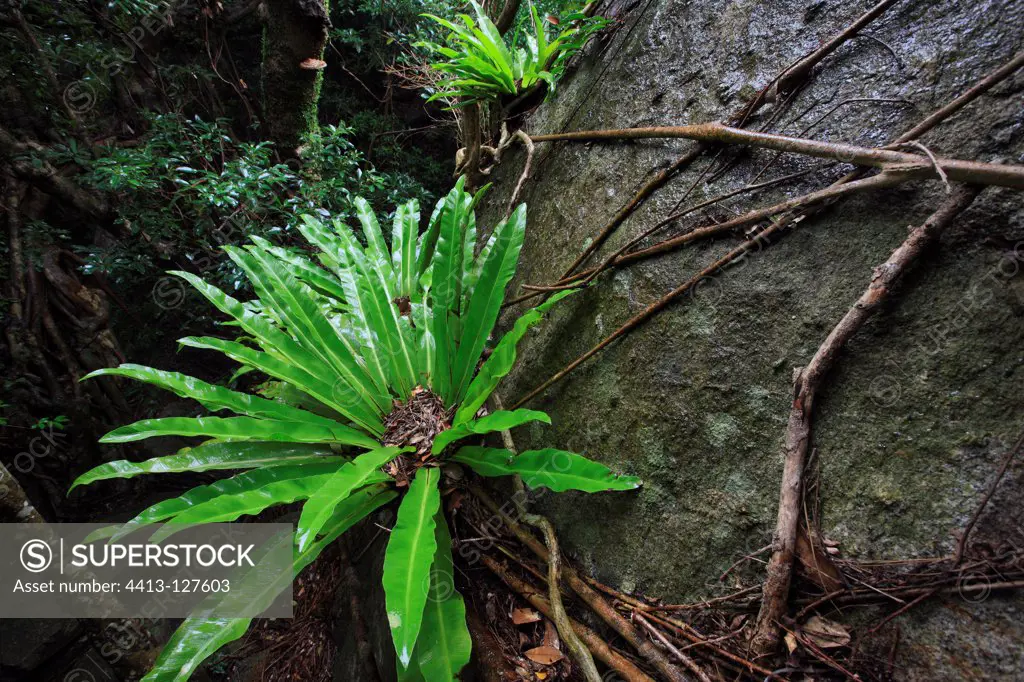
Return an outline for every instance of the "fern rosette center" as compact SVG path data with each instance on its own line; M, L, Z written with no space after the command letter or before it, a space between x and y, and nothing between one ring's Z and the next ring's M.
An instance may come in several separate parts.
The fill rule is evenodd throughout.
M441 398L428 389L417 386L407 401L394 401L392 410L383 420L385 430L381 444L403 448L413 448L413 452L405 452L386 465L385 471L394 478L399 487L405 487L421 466L437 466L437 457L431 452L436 436L451 428L451 422L455 412L453 408L446 409Z

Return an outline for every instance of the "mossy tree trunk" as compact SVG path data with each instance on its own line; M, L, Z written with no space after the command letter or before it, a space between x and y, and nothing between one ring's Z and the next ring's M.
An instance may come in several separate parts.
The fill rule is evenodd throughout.
M267 135L275 144L283 159L301 159L304 139L318 131L318 102L323 76L323 57L328 35L329 20L327 0L267 0L263 44L262 78L264 119Z

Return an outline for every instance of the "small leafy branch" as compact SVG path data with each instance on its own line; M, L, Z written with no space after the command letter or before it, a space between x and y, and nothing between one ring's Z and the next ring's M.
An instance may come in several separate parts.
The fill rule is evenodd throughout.
M167 536L177 524L228 522L282 504L304 501L297 529L293 571L296 575L347 529L405 491L387 547L383 575L389 623L402 679L453 680L469 659L471 645L462 597L454 590L450 536L441 506L442 462L459 462L483 476L520 475L528 486L589 492L635 489L641 483L576 454L550 448L519 453L459 442L533 421L551 422L545 413L523 409L483 414L484 403L516 362L518 342L568 290L523 315L480 363L518 262L526 225L525 204L499 225L477 255L474 207L482 194L467 194L464 179L435 207L426 231L418 237L419 209L415 200L397 207L389 246L366 200L354 201L366 246L339 220L329 226L307 215L299 229L316 250L317 262L255 236L251 246L224 248L252 284L258 298L244 303L190 273L179 272L244 334L236 339L188 336L180 344L217 351L276 382L272 399L215 385L185 375L134 365L100 370L88 376L122 376L153 384L230 416L147 419L113 430L101 442L119 443L166 435L206 437L206 442L175 454L138 463L122 460L104 464L79 477L73 486L143 474L235 469L243 472L153 505L111 533L116 538L158 521L168 524L157 534ZM145 680L185 680L208 655L245 634L251 619L190 618L180 626Z
M531 27L514 35L511 46L506 44L501 34L479 4L470 0L477 18L461 13L454 22L429 14L424 15L451 31L448 47L427 42L418 44L447 60L433 63L431 67L447 75L438 83L438 89L428 100L457 100L453 107L461 107L478 102L496 100L504 96L516 96L544 82L552 93L557 81L564 72L568 59L585 45L591 36L608 25L608 21L600 17L591 17L582 12L572 13L558 24L564 25L550 41L546 27L531 2L530 7Z

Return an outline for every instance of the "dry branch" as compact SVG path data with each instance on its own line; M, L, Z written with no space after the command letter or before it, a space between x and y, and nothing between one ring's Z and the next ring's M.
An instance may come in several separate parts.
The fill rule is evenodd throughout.
M880 266L875 269L870 285L854 305L833 329L805 368L796 370L794 374L794 395L785 441L785 457L776 530L773 540L774 550L768 565L761 606L752 642L754 653L769 656L777 649L779 638L778 625L786 612L796 546L802 491L802 476L809 443L814 399L824 378L832 368L845 344L888 299L893 285L920 257L926 246L934 242L944 229L973 201L979 190L969 186L960 189L921 225L914 229L903 244Z

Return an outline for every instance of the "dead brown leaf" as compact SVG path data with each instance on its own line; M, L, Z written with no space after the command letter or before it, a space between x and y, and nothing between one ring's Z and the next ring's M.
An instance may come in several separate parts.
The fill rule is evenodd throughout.
M560 639L556 628L550 620L544 620L545 630L542 641L543 645L559 650L560 650Z
M806 529L802 527L797 537L796 552L802 573L828 594L843 587L841 575L830 554L823 548L820 540L815 536L809 535Z
M518 608L513 610L512 615L512 620L515 625L521 625L540 621L543 617L537 612L528 608Z
M558 650L549 646L539 646L523 653L529 660L542 665L552 665L563 659L564 655Z
M819 616L812 616L802 627L804 635L816 645L822 649L842 647L850 643L851 637L847 629L842 625L836 622L828 620Z

